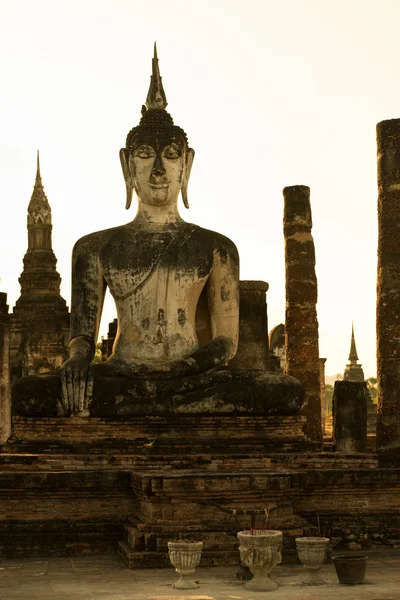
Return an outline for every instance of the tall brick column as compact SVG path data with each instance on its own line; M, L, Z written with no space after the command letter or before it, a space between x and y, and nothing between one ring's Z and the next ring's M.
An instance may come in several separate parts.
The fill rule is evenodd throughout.
M4 293L0 293L0 443L5 443L11 434L11 412L10 389L9 356L9 320L7 300L7 295Z
M286 312L285 333L286 355L286 373L296 378L303 384L306 395L306 405L303 412L307 419L305 433L313 441L322 441L320 375L318 332L318 325L316 308L317 298L317 281L315 271L315 254L313 238L311 233L312 223L310 200L310 188L302 185L284 187L284 222L286 285Z
M377 124L378 176L378 263L377 286L377 374L378 394L377 427L377 449L382 450L400 449L400 119L393 119Z

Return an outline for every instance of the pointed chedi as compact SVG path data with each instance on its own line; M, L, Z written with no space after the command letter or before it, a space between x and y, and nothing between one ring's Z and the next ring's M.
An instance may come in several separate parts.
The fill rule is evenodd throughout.
M54 368L60 366L67 355L67 348L69 340L69 312L65 301L60 294L61 278L56 268L57 260L52 248L52 219L51 208L44 190L40 169L39 151L37 155L36 177L27 213L28 248L23 260L23 270L19 279L21 294L13 310L10 326L10 362L12 379L38 372L42 363L49 364Z
M349 364L346 365L343 377L345 380L352 381L364 381L364 373L362 367L358 362L358 357L356 347L355 337L354 332L354 325L352 322L352 329L350 349L349 358Z
M352 328L351 343L350 348L349 359L350 363L355 364L357 364L358 358L356 347L354 332L354 325L352 322Z
M33 192L28 207L28 217L27 215L28 233L30 230L30 226L41 225L45 225L50 226L50 236L46 235L46 239L36 240L34 235L33 237L27 241L34 244L38 242L43 246L43 248L51 249L51 229L52 223L51 208L45 193L41 177L39 151L37 153L37 164L36 177Z

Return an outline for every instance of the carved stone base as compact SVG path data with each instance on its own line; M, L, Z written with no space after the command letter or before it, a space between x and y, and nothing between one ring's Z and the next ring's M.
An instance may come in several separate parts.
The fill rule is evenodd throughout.
M135 380L122 377L111 377L97 376L94 369L94 384L93 401L90 408L90 415L94 417L126 418L135 416L164 415L299 415L304 402L304 390L297 380L283 374L258 371L241 371L226 368L218 371L200 374L184 378L176 378L165 380ZM15 413L22 416L41 417L62 416L60 374L44 377L26 377L17 381L12 390L12 401Z

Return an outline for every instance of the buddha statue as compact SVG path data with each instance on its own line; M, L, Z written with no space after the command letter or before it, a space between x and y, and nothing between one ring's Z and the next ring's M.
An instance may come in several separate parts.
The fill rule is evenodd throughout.
M13 388L13 407L18 414L37 416L67 415L125 417L150 414L250 414L298 414L303 403L303 390L297 381L281 374L235 370L226 366L236 353L238 341L239 299L239 258L235 244L223 235L184 221L178 211L178 196L182 195L184 206L188 208L188 186L194 155L184 131L176 125L166 109L167 104L155 48L150 86L140 123L127 134L126 147L121 149L120 158L126 186L126 209L130 207L134 191L138 199L137 215L128 224L90 234L78 240L73 250L72 266L71 337L68 359L59 371L41 376L22 378ZM115 301L119 323L112 354L104 363L91 365L98 336L104 298L107 286Z

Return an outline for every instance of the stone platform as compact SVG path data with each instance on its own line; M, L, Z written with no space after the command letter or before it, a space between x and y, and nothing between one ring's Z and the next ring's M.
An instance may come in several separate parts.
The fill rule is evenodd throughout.
M168 420L151 417L126 421L15 418L13 436L0 449L0 556L9 557L93 554L119 551L127 566L134 568L167 566L166 555L167 541L185 534L204 541L203 566L238 564L236 532L253 524L262 527L265 522L265 510L269 510L269 527L284 530L284 559L289 562L295 558L294 538L305 533L315 534L319 518L321 532L330 537L336 549L355 549L396 548L400 546L400 468L375 453L349 455L319 451L302 436L301 426L291 418L264 417L258 419L215 417Z
M100 556L51 558L40 560L0 560L0 597L9 600L131 600L218 600L258 600L267 596L258 592L248 592L236 578L237 567L196 568L196 578L199 582L199 589L184 591L172 589L177 576L171 566L167 569L127 570L115 555ZM400 552L385 553L372 553L368 562L365 584L356 586L339 585L332 562L325 564L320 571L326 583L322 586L304 586L304 570L301 565L279 565L272 571L271 578L278 583L278 588L270 597L274 599L285 600L377 600L398 600L400 585Z

